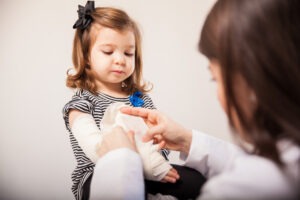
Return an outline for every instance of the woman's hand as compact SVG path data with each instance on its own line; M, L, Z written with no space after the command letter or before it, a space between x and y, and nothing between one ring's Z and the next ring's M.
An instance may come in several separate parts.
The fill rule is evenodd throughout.
M186 129L182 126L172 120L158 111L157 110L153 110L142 108L125 107L120 110L125 114L142 117L147 125L148 125L149 129L143 139L145 142L149 141L153 139L154 143L158 143L161 146L167 149L184 152L184 153L188 154L190 147L192 136L191 131Z
M102 142L99 142L97 148L97 154L101 157L107 153L113 150L120 148L128 148L136 152L137 152L137 149L135 143L134 137L134 133L131 131L130 130L127 134L121 127L114 127L111 132L104 134L103 137Z

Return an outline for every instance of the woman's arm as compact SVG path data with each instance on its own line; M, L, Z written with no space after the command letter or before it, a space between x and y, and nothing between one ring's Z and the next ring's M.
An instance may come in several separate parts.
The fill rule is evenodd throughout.
M97 151L97 153L100 157L95 166L91 186L90 199L129 199L144 199L144 187L143 166L141 158L137 153L134 136L133 132L125 133L123 129L119 127L115 127L110 133L103 136L102 144Z
M188 154L183 153L179 154L181 159L185 160L185 165L189 167L193 168L200 172L208 178L218 174L226 169L227 167L231 165L234 160L238 155L242 155L244 153L238 147L232 144L217 138L201 132L194 130L192 134L192 140Z
M145 199L143 168L141 160L137 153L127 148L120 148L109 152L98 160L94 169L93 177L91 183L90 198L91 200L108 199L120 199L129 200L133 199L140 200Z

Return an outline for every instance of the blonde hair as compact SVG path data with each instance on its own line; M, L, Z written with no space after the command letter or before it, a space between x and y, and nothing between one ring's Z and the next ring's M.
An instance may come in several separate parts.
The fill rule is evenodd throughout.
M113 29L121 32L128 30L133 31L135 38L135 69L132 75L125 80L124 81L127 86L122 88L126 93L131 94L136 91L147 92L152 88L148 89L148 84L143 83L142 76L142 62L141 39L141 35L136 23L123 11L119 9L108 7L98 7L90 14L93 20L91 24L85 29L77 29L75 33L73 44L73 49L72 58L74 67L76 72L71 74L67 72L66 86L72 88L79 88L84 89L96 94L99 89L95 82L95 75L91 69L89 62L89 58L90 52L92 45L95 41L96 36L95 32L97 31L99 25L105 27Z

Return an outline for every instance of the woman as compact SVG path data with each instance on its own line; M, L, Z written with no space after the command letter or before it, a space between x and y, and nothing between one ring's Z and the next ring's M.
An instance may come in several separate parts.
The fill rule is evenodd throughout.
M203 27L199 44L199 50L209 59L212 76L217 84L219 101L228 118L237 142L237 147L199 132L188 130L157 111L133 108L125 108L122 112L133 115L143 117L149 126L148 134L144 138L146 142L153 139L165 148L182 152L181 156L185 161L185 165L194 168L206 176L208 180L201 190L200 199L284 199L299 198L300 166L300 55L300 15L299 11L300 3L296 0L254 0L250 1L232 0L218 0L207 17ZM99 152L103 154L113 148L106 147ZM112 151L103 157L112 157L116 151ZM117 135L125 135L117 131ZM127 195L135 193L130 191ZM136 181L134 185L139 185Z

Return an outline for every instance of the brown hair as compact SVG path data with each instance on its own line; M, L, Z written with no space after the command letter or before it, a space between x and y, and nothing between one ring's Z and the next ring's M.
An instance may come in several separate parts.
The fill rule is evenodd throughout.
M246 134L255 148L253 152L257 154L271 159L280 165L282 164L276 144L278 140L284 137L300 145L300 33L300 13L298 9L300 6L298 0L219 0L214 6L208 16L203 27L199 43L199 50L210 59L216 59L219 63L221 67L221 71L226 98L229 122L233 126L232 110L236 111L238 117L242 127ZM256 97L256 107L249 119L246 114L239 101L235 83L235 79L237 75L242 77L249 87L254 93Z
M79 88L84 89L96 94L99 89L95 83L95 76L90 67L89 62L89 56L92 44L95 42L95 36L94 32L97 30L97 26L101 26L113 29L121 32L127 30L132 30L134 34L135 38L135 69L132 75L124 81L128 87L121 88L129 94L131 94L136 91L146 92L150 90L146 89L147 85L142 83L142 62L141 39L141 35L136 23L123 11L115 8L107 7L98 7L90 14L93 20L91 24L84 30L78 29L76 30L73 43L73 53L72 58L74 67L76 71L75 74L67 73L66 85L71 88Z

